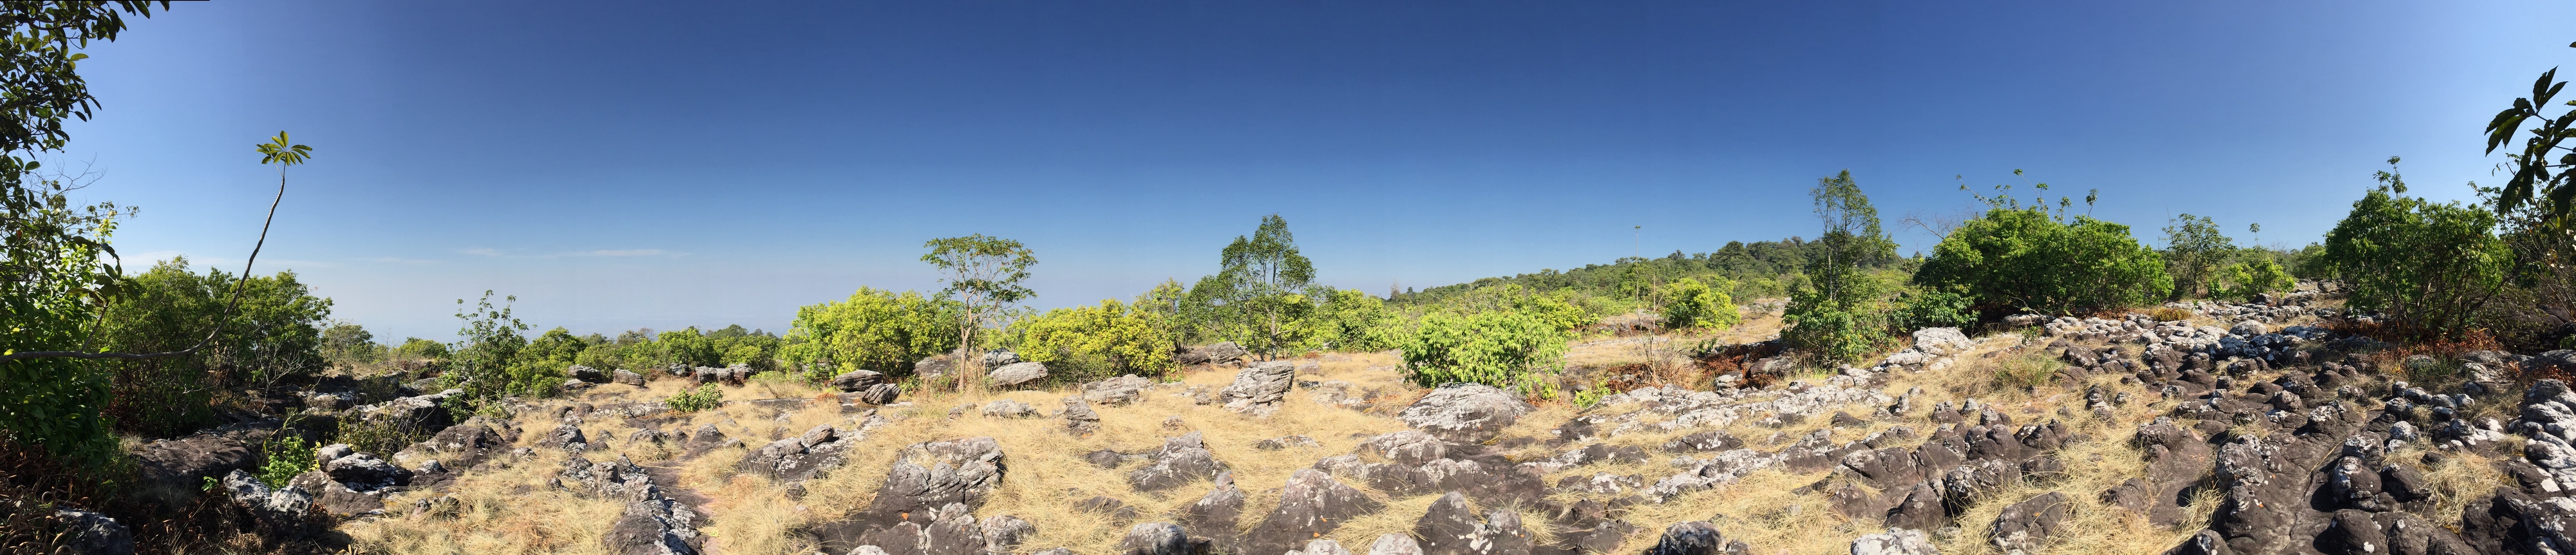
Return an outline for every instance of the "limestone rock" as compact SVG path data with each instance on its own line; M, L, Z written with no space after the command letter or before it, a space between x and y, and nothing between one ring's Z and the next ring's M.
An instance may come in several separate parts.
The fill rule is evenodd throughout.
M1009 387L1031 382L1044 378L1048 375L1048 370L1043 364L1036 362L1017 362L995 368L987 374L993 385L999 387Z
M1278 553L1297 548L1307 541L1331 532L1351 518L1376 512L1383 507L1381 503L1317 470L1300 468L1289 479L1282 491L1279 503L1260 524L1245 534L1244 546L1247 553Z
M1536 409L1509 391L1480 384L1453 383L1443 385L1402 411L1398 417L1410 427L1451 443L1479 444L1492 439L1522 416Z
M1293 384L1297 365L1288 361L1272 361L1251 365L1238 373L1233 383L1217 393L1217 402L1235 412L1259 416L1267 416L1276 410Z

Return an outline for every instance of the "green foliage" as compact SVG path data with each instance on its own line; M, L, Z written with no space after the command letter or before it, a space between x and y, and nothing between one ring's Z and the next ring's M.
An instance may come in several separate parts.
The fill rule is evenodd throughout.
M153 435L179 435L193 430L213 415L208 402L212 389L242 385L269 386L283 380L308 376L324 367L319 326L328 314L330 300L312 297L291 272L236 281L232 275L215 269L201 275L189 271L185 258L173 258L125 281L123 290L102 320L99 334L104 347L112 352L145 353L184 351L206 339L226 313L226 299L238 291L238 308L211 345L188 356L102 362L114 375L114 398L107 411L119 429Z
M1807 283L1793 291L1784 315L1783 341L1791 348L1813 354L1825 363L1855 363L1894 344L1885 332L1888 326L1883 299L1889 287L1867 271L1866 265L1894 259L1894 243L1885 234L1869 201L1846 171L1835 177L1820 179L1818 188L1811 190L1816 212L1824 226L1819 257L1811 258L1806 271Z
M487 291L472 309L461 309L455 316L464 322L458 333L459 341L450 346L445 372L441 377L442 386L465 390L467 402L479 407L482 402L508 395L539 397L551 395L565 378L564 368L538 368L521 358L521 352L531 344L521 333L529 329L528 325L513 317L509 303L515 302L515 296L505 297L505 304L496 308L490 301L493 292Z
M862 287L846 300L800 307L782 349L781 359L808 367L814 376L824 377L851 370L868 369L899 376L908 374L914 362L955 349L959 344L962 307L954 300L926 298L911 291L900 293Z
M418 338L407 338L403 343L393 348L388 355L391 359L399 361L424 360L434 361L447 358L450 353L446 344L430 340Z
M721 366L722 353L712 341L695 327L691 326L682 330L662 332L654 343L659 349L659 356L652 361L658 366L683 365L688 367Z
M1350 352L1378 351L1393 348L1402 341L1401 319L1388 309L1384 300L1357 290L1318 287L1317 295L1323 301L1299 324L1307 330L1299 334L1305 338L1304 348Z
M2397 159L2391 158L2392 171L2380 172L2381 186L2354 203L2352 211L2327 234L2325 257L2350 289L2349 309L2380 312L2396 321L2427 333L2446 336L2469 330L2479 309L2503 285L2504 275L2512 260L2512 252L2492 233L2497 221L2493 213L2455 203L2438 203L2402 195L2402 180L2393 170Z
M1893 318L1899 332L1938 327L1956 327L1963 328L1974 325L1980 319L1968 297L1953 292L1938 290L1909 292L1900 299L1900 306Z
M2563 145L2568 138L2576 138L2576 110L2566 110L2553 117L2541 112L2567 86L2564 81L2556 81L2554 68L2541 74L2534 83L2531 96L2514 99L2512 106L2499 112L2485 128L2489 138L2485 153L2490 154L2527 132L2520 151L2508 151L2508 158L2515 171L2507 184L2496 191L2495 213L2512 214L2526 206L2534 206L2541 216L2540 223L2553 230L2569 229L2571 213L2576 209L2576 170L2576 148ZM2524 123L2536 120L2538 125L2528 129L2521 128ZM2395 192L2402 195L2405 191L2400 186Z
M674 412L689 413L716 408L722 405L723 391L715 384L709 383L692 390L671 396L664 401Z
M1665 327L1675 329L1727 329L1740 322L1741 314L1731 297L1725 291L1733 284L1723 281L1724 277L1716 277L1719 287L1713 288L1694 278L1683 278L1674 282L1667 292L1668 300L1662 311Z
M2270 257L2256 253L2241 261L2228 265L2221 274L2218 286L2212 296L2249 302L2256 295L2290 289L2296 285L2295 279Z
M2174 285L2172 296L2176 298L2196 295L2213 286L2216 272L2237 249L2210 218L2188 214L2183 214L2175 218L2174 223L2165 228L2168 246L2164 254Z
M1117 300L1103 300L1099 305L1056 309L1014 322L1011 330L1017 339L1017 352L1024 359L1044 363L1049 367L1052 381L1078 382L1130 373L1156 378L1174 366L1169 338L1163 337L1157 314L1133 309Z
M0 240L6 240L5 261L0 261L0 312L7 315L0 337L9 354L49 351L88 351L97 347L84 327L96 321L101 307L118 293L121 269L108 242L117 218L131 212L112 203L82 206L71 204L67 193L82 186L70 177L41 175L35 154L61 151L68 142L65 118L88 119L97 104L75 67L92 40L113 41L125 28L124 15L150 16L148 2L128 0L112 2L0 3L0 57L7 70L0 78L0 166ZM103 363L64 357L39 357L0 362L0 436L41 447L49 454L88 468L106 468L118 449L103 414L109 403L112 380Z
M1517 286L1523 291L1542 291L1585 301L1578 304L1603 315L1625 313L1638 309L1634 287L1642 276L1660 276L1666 279L1692 278L1715 284L1720 276L1735 284L1727 293L1738 300L1785 296L1811 260L1823 257L1824 243L1795 237L1777 241L1729 242L1716 251L1692 254L1677 252L1658 258L1623 257L1609 264L1593 264L1566 270L1549 269L1506 277L1488 277L1464 283L1403 292L1390 291L1389 302L1400 309L1417 307L1462 310L1480 303L1475 298L1508 286ZM1877 269L1899 264L1901 259L1863 261L1864 268Z
M1316 275L1310 261L1301 255L1283 218L1275 214L1264 217L1252 237L1239 236L1221 252L1220 272L1203 278L1189 290L1190 320L1212 336L1233 341L1251 351L1272 356L1303 341L1297 321L1309 315L1316 305L1307 297Z
M2025 311L2049 314L2074 314L2146 304L2165 297L2174 286L2161 256L2132 239L2127 226L2078 215L2068 219L2052 216L2044 207L2022 208L1997 207L1965 223L1935 247L1934 255L1915 273L1914 282L1925 287L1963 292L1980 311Z
M362 326L344 321L335 321L321 330L320 347L322 359L334 364L349 365L383 362L388 354L385 347L374 342L374 336Z
M934 239L923 245L931 250L920 259L947 273L942 297L956 300L961 309L958 346L961 351L974 348L977 344L973 336L986 322L1016 303L1036 294L1023 285L1029 275L1028 268L1037 263L1032 251L1018 241L976 234L972 236ZM962 391L972 383L974 366L980 363L976 357L960 357L961 371L955 373L957 387Z
M393 418L362 419L348 418L341 421L332 443L349 444L355 451L373 453L395 453L427 437L433 431L417 429L412 422Z
M258 472L258 479L270 487L275 488L285 487L296 476L319 468L317 448L298 436L280 433L278 438L267 443L264 450L266 460Z
M1414 383L1427 387L1456 382L1478 383L1500 387L1523 386L1527 392L1545 383L1544 375L1552 374L1567 350L1565 334L1534 316L1512 311L1497 311L1461 316L1435 313L1424 317L1414 335L1400 349Z

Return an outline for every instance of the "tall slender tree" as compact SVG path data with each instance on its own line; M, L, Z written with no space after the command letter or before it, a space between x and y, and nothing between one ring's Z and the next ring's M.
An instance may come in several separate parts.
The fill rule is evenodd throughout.
M1313 308L1306 294L1314 284L1314 270L1310 260L1301 255L1283 217L1275 214L1265 216L1252 237L1239 236L1222 251L1220 273L1204 278L1190 291L1196 303L1209 313L1207 319L1229 335L1239 335L1250 348L1274 359L1279 348L1293 341L1294 320Z
M1031 273L1027 270L1037 262L1031 250L1018 241L976 234L971 236L935 239L924 243L931 250L921 258L946 273L944 294L953 297L963 308L959 345L955 357L957 391L968 391L980 385L981 357L975 356L974 334L988 317L1008 306L1034 296L1034 291L1022 285Z

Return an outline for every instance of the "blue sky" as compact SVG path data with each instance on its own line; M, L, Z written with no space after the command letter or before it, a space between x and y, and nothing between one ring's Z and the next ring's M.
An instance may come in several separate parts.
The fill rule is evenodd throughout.
M854 288L933 289L935 274L917 259L927 238L982 233L1020 239L1038 252L1035 307L1080 305L1214 272L1219 248L1272 212L1284 216L1326 283L1375 292L1650 255L1815 233L1805 192L1818 178L1849 168L1888 219L1969 209L1959 184L2046 182L2073 194L2102 189L2097 216L2133 225L2146 240L2175 213L2207 214L2234 231L2261 222L2263 243L2306 244L2329 230L2389 155L2402 155L2415 192L2467 199L2466 181L2493 181L2479 128L2544 69L2576 63L2576 4L2533 2L1580 2L724 2L240 2L183 5L144 21L81 67L104 105L54 161L103 172L88 196L144 208L115 240L133 267L175 254L239 269L276 180L250 146L283 128L317 152L295 169L259 272L293 269L348 318L387 338L452 336L456 301L489 289L516 296L524 320L586 332L733 324L782 330L797 306L846 297ZM1936 240L1911 231L1898 237L1910 252Z

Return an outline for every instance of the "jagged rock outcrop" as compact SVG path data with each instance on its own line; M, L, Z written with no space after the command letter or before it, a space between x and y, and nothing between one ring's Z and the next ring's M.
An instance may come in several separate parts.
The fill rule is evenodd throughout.
M1494 510L1480 519L1469 506L1465 495L1453 490L1435 501L1413 527L1414 535L1420 538L1420 549L1426 555L1525 555L1531 552L1532 542L1528 531L1523 528L1517 513L1506 510Z
M976 524L970 513L983 505L1006 472L1004 454L998 442L989 436L926 442L906 446L899 451L881 487L869 506L840 520L819 526L812 532L828 546L850 547L858 545L887 545L867 540L871 537L917 538L950 519L962 519L968 525ZM943 516L942 511L954 504L958 510ZM981 545L982 532L975 532L977 545Z
M1061 414L1064 429L1077 436L1088 435L1098 430L1100 417L1081 396L1073 396L1063 399L1064 408Z
M1132 404L1142 399L1143 390L1154 384L1151 380L1130 374L1107 379L1081 384L1079 397L1085 402L1100 404L1104 406L1123 406Z
M1128 483L1138 491L1151 492L1174 488L1199 479L1213 478L1226 468L1205 446L1199 432L1192 432L1181 437L1167 438L1163 446L1144 456L1152 463L1128 473Z
M1535 408L1509 391L1481 384L1453 383L1441 386L1403 410L1398 417L1408 426L1450 443L1479 444L1492 439Z
M837 375L830 379L828 383L833 388L843 392L857 392L864 391L876 385L888 383L887 379L882 373L865 370L855 370L850 372Z
M1231 411L1258 416L1267 416L1276 410L1293 384L1295 375L1298 369L1295 363L1287 361L1271 361L1251 365L1238 373L1231 385L1217 392L1216 401Z
M1211 548L1221 553L1236 553L1241 551L1241 535L1238 526L1246 496L1234 483L1230 473L1221 473L1213 480L1216 487L1196 501L1177 510L1177 520L1192 536L1209 538Z
M742 472L783 482L799 482L819 477L841 466L847 459L850 450L866 436L855 430L841 430L827 424L813 427L800 436L780 439L753 450L738 463L736 468Z
M1286 483L1277 506L1255 527L1246 533L1243 544L1248 553L1276 553L1296 549L1307 541L1331 532L1351 518L1377 512L1383 504L1317 470L1301 469L1296 471Z

